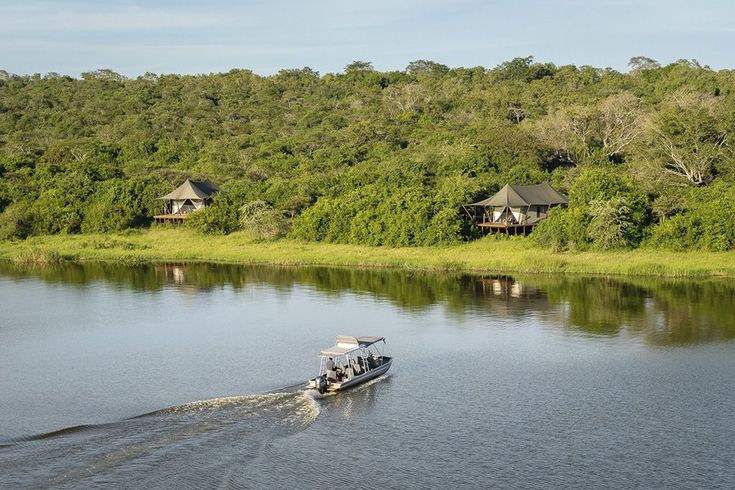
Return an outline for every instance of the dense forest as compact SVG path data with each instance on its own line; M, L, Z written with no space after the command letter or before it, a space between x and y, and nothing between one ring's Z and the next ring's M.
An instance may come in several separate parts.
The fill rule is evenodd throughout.
M132 80L106 69L85 73L78 79L57 74L18 76L0 70L0 239L22 239L31 235L119 231L148 225L163 205L157 199L189 177L211 179L223 188L212 206L194 215L186 224L209 233L227 233L243 228L262 238L286 235L301 239L390 246L443 244L475 238L478 232L464 217L462 205L490 195L506 183L527 184L547 181L570 196L569 208L555 210L532 235L537 243L557 249L656 247L679 250L726 250L735 248L735 70L716 71L686 59L663 67L647 57L632 58L629 73L586 66L557 66L516 57L494 68L452 68L423 59L410 63L404 71L378 72L369 62L353 61L342 73L321 75L309 68L285 70L263 77L246 70L194 76L145 74Z

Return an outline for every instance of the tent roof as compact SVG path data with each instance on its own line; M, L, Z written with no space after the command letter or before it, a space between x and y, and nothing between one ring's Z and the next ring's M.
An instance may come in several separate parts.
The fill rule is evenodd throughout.
M208 199L219 191L219 187L208 180L193 181L189 179L185 179L187 180L176 189L170 193L159 198L165 200L183 200L187 199L200 200Z
M542 205L565 204L569 202L568 198L555 190L547 183L532 185L515 185L507 184L499 191L494 195L484 200L469 205L471 206L514 207L536 205Z

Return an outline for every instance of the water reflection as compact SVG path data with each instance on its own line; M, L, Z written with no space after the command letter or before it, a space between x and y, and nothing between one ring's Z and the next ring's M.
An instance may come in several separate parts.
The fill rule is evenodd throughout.
M309 287L326 296L348 293L362 294L389 301L404 309L421 310L441 303L451 316L488 315L521 320L529 315L535 315L557 328L563 328L586 335L613 338L620 335L635 336L652 345L687 345L735 338L735 284L728 280L631 279L575 276L476 276L383 270L324 268L297 268L203 264L164 264L139 267L123 267L109 263L65 264L49 267L20 267L7 262L0 262L0 275L10 278L39 278L49 283L86 287L101 282L142 292L154 292L173 287L202 293L228 287L238 290L262 284L283 292L296 287Z

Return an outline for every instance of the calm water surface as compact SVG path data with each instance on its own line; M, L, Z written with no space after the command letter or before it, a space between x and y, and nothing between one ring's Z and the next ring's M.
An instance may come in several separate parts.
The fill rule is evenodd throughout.
M664 281L545 276L475 277L332 269L292 269L195 265L125 268L106 265L75 265L22 270L0 262L0 487L7 488L172 488L318 488L335 486L364 488L493 487L735 488L735 284L731 281ZM299 391L298 384L316 372L319 350L331 344L337 334L385 335L396 360L389 375L339 396L316 399Z

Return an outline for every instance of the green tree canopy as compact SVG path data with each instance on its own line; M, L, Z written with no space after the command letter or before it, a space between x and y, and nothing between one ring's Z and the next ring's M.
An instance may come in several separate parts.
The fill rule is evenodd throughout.
M52 74L18 75L0 71L0 236L19 239L31 234L117 231L147 225L161 203L155 199L190 178L209 178L223 188L211 207L188 220L190 225L212 234L259 228L268 217L286 220L283 229L302 239L387 245L415 245L453 242L475 238L478 230L462 217L461 205L487 197L507 183L530 184L548 181L573 199L568 209L556 211L534 234L552 236L559 248L636 246L644 242L677 245L683 225L704 230L707 221L720 223L714 209L701 206L692 194L729 206L708 193L735 185L735 161L731 142L735 124L735 70L715 70L690 59L663 66L642 57L633 58L630 74L602 68L536 62L531 56L512 59L491 69L450 67L425 59L414 60L403 70L379 72L367 61L351 62L342 73L321 74L308 67L285 69L267 77L242 69L204 75L151 74L128 78L107 69L88 71L80 79ZM692 243L697 247L730 247L725 224L711 227L720 241L703 230ZM261 201L265 207L249 209L243 222L243 206Z

